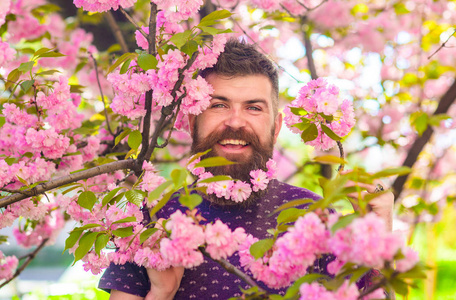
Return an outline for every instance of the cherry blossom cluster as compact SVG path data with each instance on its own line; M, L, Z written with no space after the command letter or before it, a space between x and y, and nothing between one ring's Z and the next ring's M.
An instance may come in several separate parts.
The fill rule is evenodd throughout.
M13 277L13 275L17 267L19 262L16 256L5 256L3 252L1 250L0 253L0 280L7 280Z
M404 245L404 239L397 234L388 232L383 220L372 212L361 218L358 218L346 227L338 230L331 234L331 227L339 219L337 214L330 215L328 222L323 222L319 216L312 211L297 219L294 226L289 228L286 233L279 237L275 242L272 249L259 259L255 259L250 253L249 247L259 240L250 235L241 246L239 252L241 266L252 272L254 277L272 288L280 288L288 286L294 281L306 274L308 267L313 265L314 261L325 253L332 253L336 255L337 259L328 265L328 271L334 274L338 273L346 262L373 268L383 268L387 262L392 263L398 253L402 253L404 257L397 260L397 271L406 272L415 266L418 261L417 253ZM319 291L314 283L301 288Z
M9 44L5 42L2 42L0 37L0 65L4 65L8 62L14 59L16 52L13 48L11 48Z
M226 180L207 183L196 183L200 186L207 186L207 194L215 194L217 197L222 198L229 199L237 203L241 203L249 198L252 192L256 192L266 189L270 180L275 179L277 175L277 169L275 161L270 158L266 165L267 171L259 169L250 171L250 177L251 175L250 183L239 180ZM199 181L213 177L212 173L205 171L205 168L201 167L195 167L195 165L202 160L199 158L193 161L187 166L194 176L198 176Z
M355 123L353 105L349 100L345 100L340 104L338 98L339 90L336 86L328 84L324 78L319 78L315 80L311 80L308 84L301 88L296 99L291 102L284 110L285 116L284 120L287 126L295 133L301 134L301 130L294 126L299 123L306 122L306 123L315 124L318 130L318 134L316 138L305 143L319 149L324 150L328 150L336 145L336 141L329 136L323 131L322 126L326 126L337 135L340 137L347 135L351 130ZM299 108L303 110L298 114L293 113L290 108Z
M310 283L305 283L300 286L300 300L326 299L331 300L355 300L359 299L360 293L355 283L350 284L347 279L336 291L330 291L321 285L316 282ZM362 298L363 300L374 299L385 299L383 289L378 289L371 293Z
M73 1L75 5L75 6L79 8L82 7L84 10L92 12L103 12L107 11L111 9L116 10L120 7L124 8L128 8L132 6L136 3L136 0L75 0Z

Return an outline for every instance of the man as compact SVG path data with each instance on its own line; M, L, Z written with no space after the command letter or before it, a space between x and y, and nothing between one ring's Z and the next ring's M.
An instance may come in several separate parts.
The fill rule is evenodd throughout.
M252 46L230 39L214 68L205 69L202 74L214 89L210 106L199 116L190 118L190 126L193 139L192 152L195 153L210 149L213 156L223 156L239 164L212 168L212 174L226 174L249 183L250 170L266 169L266 162L272 157L273 147L282 126L282 115L278 113L278 74L272 62ZM249 287L237 277L229 273L209 258L202 265L191 269L173 268L160 272L139 267L133 264L118 266L112 264L101 279L99 287L111 291L111 299L174 299L206 299L215 298L224 299L241 295L239 287ZM309 198L317 201L320 196L310 191L272 180L265 191L254 192L246 201L239 205L232 201L214 196L206 197L198 209L203 217L209 222L219 219L233 230L238 227L243 227L247 232L260 239L268 237L266 230L275 226L275 216L269 217L270 213L284 203L296 199ZM377 203L370 203L374 209L390 223L392 207L392 195L376 198ZM177 209L183 209L174 198L157 215L161 218L167 218ZM313 271L327 274L326 264L334 258L328 256L316 261ZM239 258L236 253L229 261L240 269ZM373 192L376 187L368 186L368 191ZM267 288L260 283L261 287L273 292L279 292Z

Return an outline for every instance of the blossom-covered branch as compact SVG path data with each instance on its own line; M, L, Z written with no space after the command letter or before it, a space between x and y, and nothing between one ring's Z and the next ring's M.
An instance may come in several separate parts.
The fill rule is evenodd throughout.
M131 159L127 159L129 160L117 161L98 166L72 174L54 179L44 183L39 184L34 187L29 189L23 190L19 193L14 195L7 196L0 200L0 208L6 207L6 206L33 196L36 196L50 190L52 190L61 186L81 180L90 178L99 175L112 172L119 170L130 169L135 169L135 160Z

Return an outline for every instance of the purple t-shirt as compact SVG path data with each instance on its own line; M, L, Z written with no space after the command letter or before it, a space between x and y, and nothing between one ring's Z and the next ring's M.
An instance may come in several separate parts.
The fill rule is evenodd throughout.
M308 198L316 201L320 196L308 190L274 180L270 182L268 192L257 202L248 207L223 207L217 206L205 200L198 206L198 210L208 222L213 222L219 219L226 224L233 230L242 226L247 232L260 239L271 237L267 231L267 229L276 227L275 219L278 215L268 216L279 206L292 200ZM213 298L226 299L236 296L241 296L240 287L246 288L250 287L236 276L229 273L218 264L206 257L204 263L197 267L185 270L179 289L174 299L209 299ZM128 263L124 265L116 265L112 263L106 270L99 283L99 288L109 291L113 289L144 297L150 289L150 283L145 268L132 263ZM176 198L171 200L156 216L160 218L167 218L178 209L185 211ZM326 256L315 263L313 272L328 274L326 268L327 264L334 259L333 256ZM239 257L237 253L228 259L235 266L240 269ZM258 284L263 288L273 293L281 293L285 290L271 290L261 283Z

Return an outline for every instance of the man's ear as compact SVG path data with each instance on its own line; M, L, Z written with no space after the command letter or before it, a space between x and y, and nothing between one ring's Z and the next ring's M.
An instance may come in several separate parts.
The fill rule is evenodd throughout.
M275 120L275 124L274 141L274 145L277 141L277 138L280 132L282 125L282 119L283 117L281 112L279 112L276 117Z

